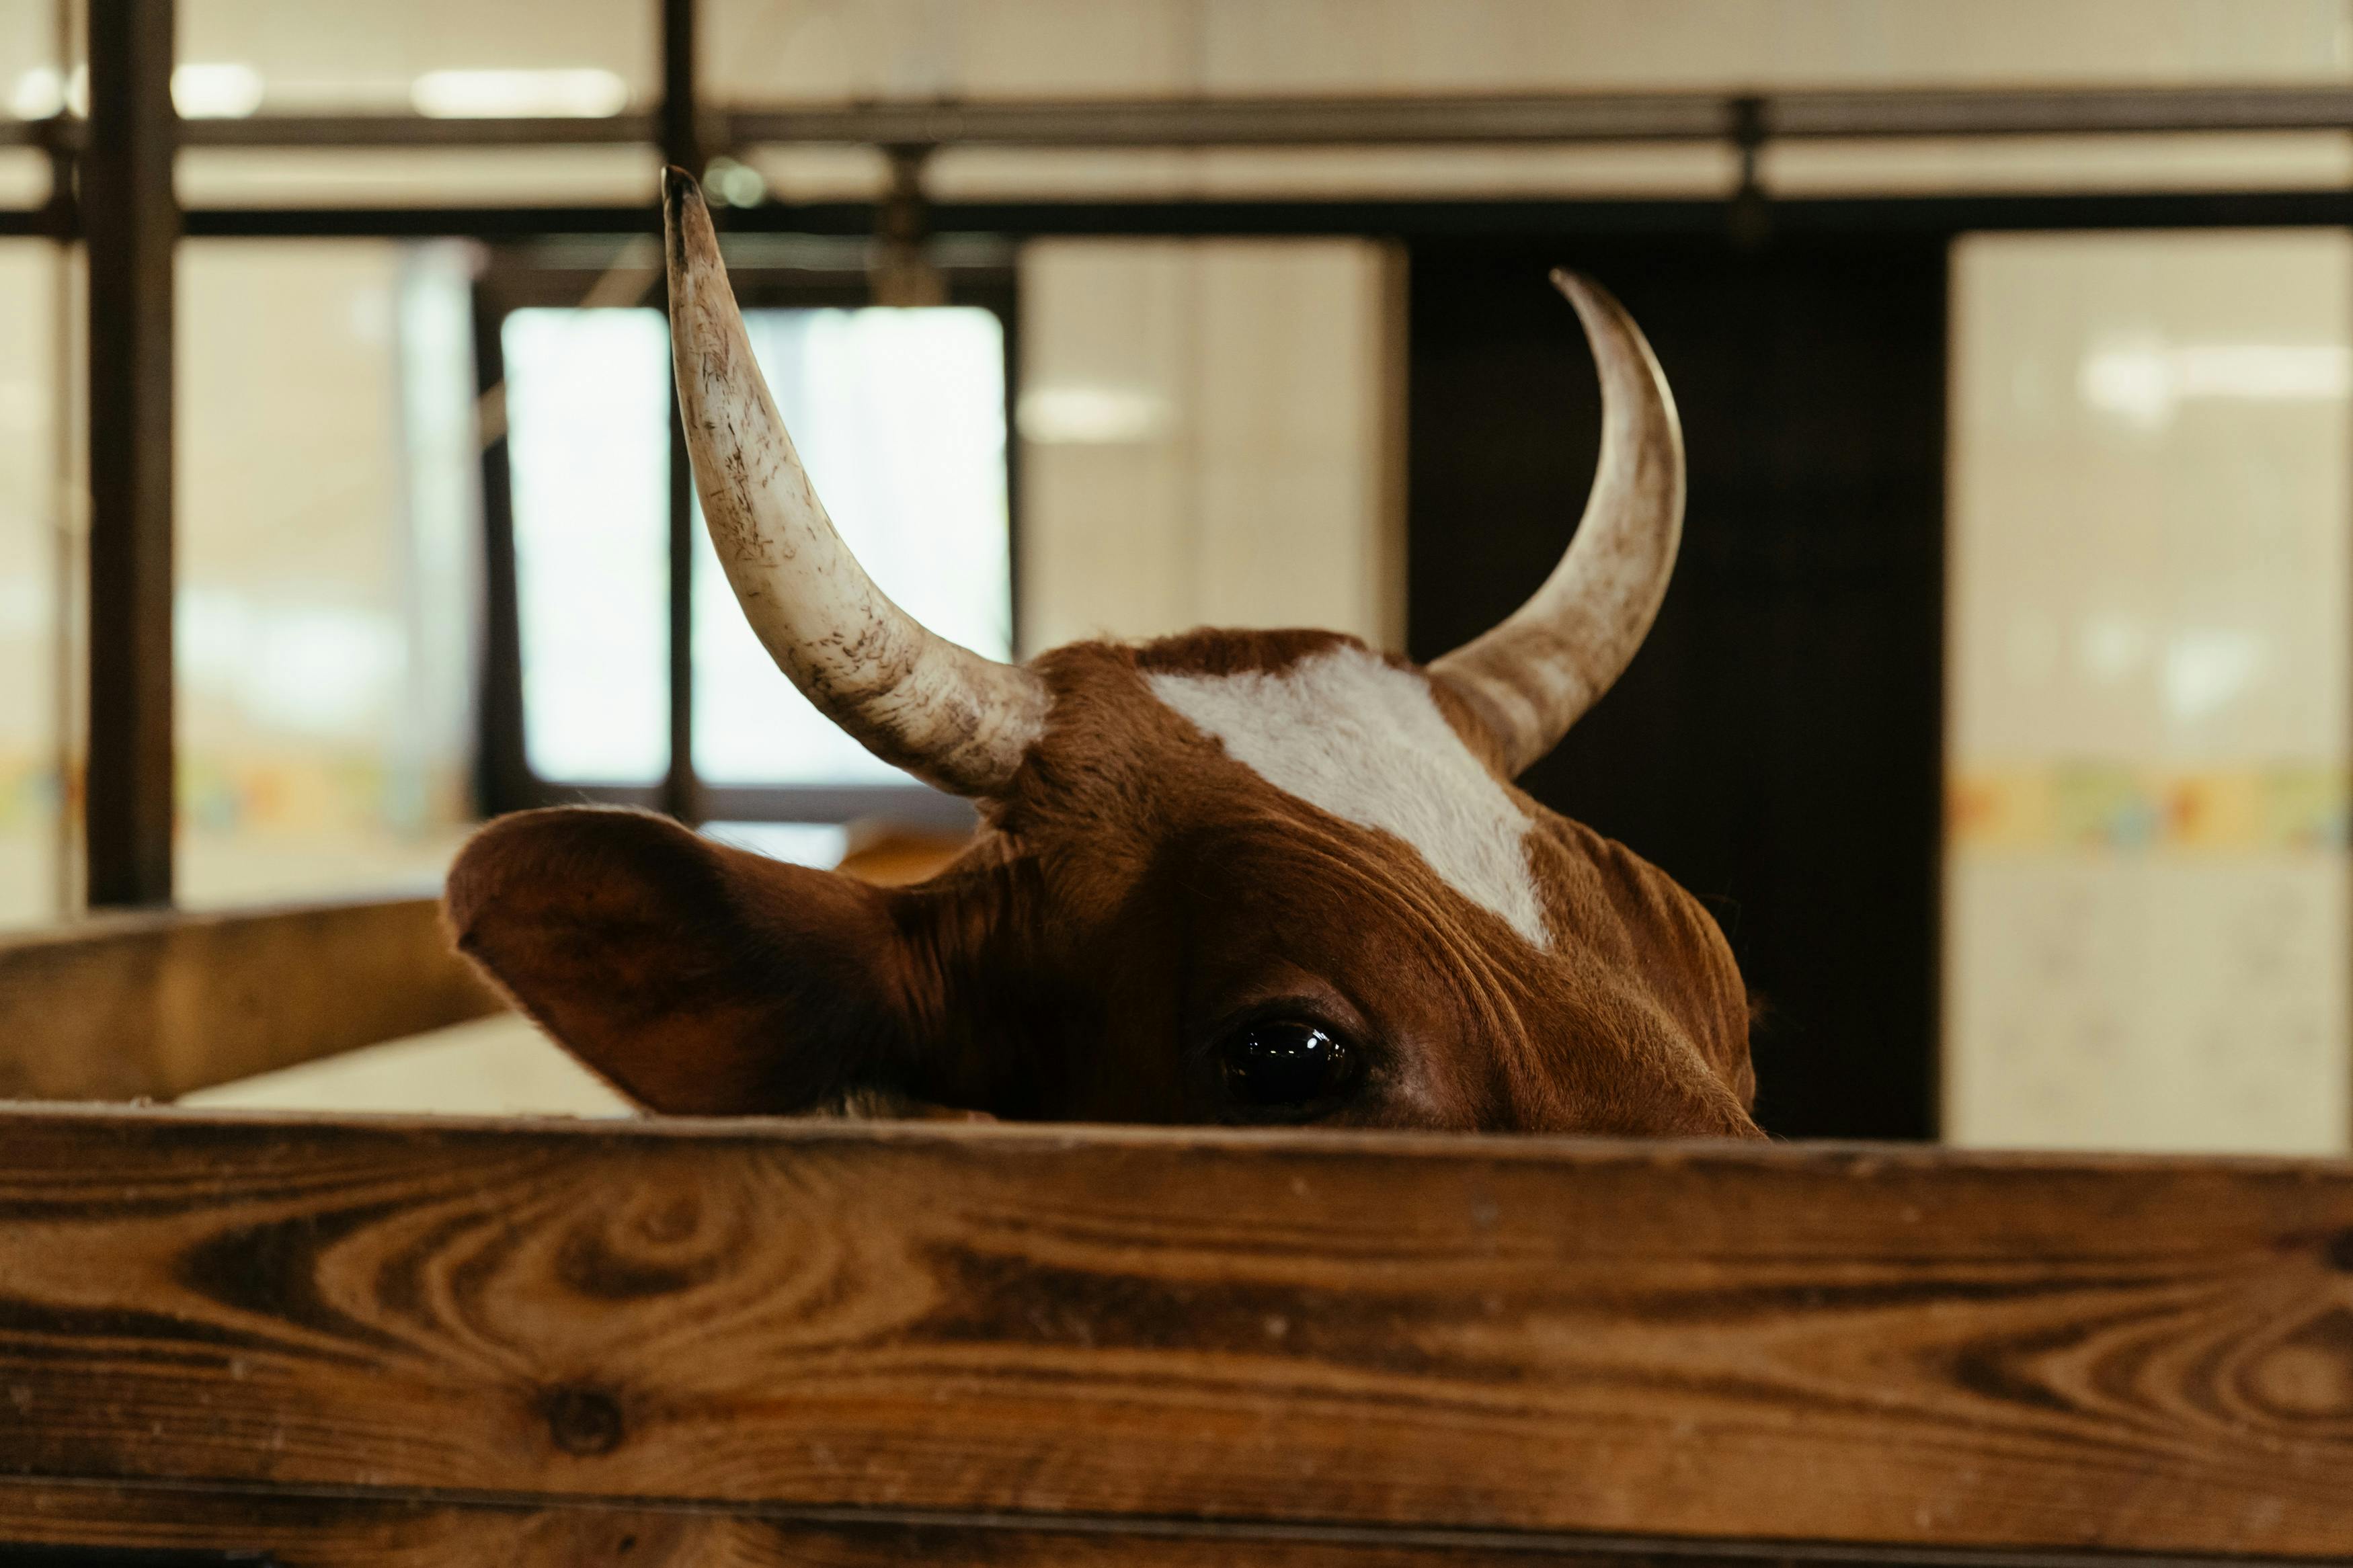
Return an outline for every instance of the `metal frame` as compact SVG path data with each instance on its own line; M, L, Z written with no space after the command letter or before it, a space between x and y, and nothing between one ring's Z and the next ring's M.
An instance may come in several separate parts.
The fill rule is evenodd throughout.
M171 897L170 254L175 237L471 237L491 241L650 233L657 215L639 205L229 208L176 210L169 174L175 148L657 146L667 161L700 168L706 152L775 144L845 143L881 147L1125 148L1585 145L1729 142L1743 154L1744 184L1715 199L994 201L933 205L923 216L934 236L1377 236L1407 238L1646 233L1754 243L1766 234L1767 195L1753 184L1757 152L1770 141L2353 131L2353 87L2073 90L1479 95L1440 98L1238 98L712 106L701 102L694 70L697 0L659 0L662 94L655 109L601 119L437 120L407 115L284 115L179 121L169 102L173 0L90 0L93 118L0 122L0 144L47 149L54 169L52 197L39 209L0 211L0 235L82 238L91 250L90 363L91 587L87 889L92 904L158 903ZM2256 192L1772 199L1769 233L1777 243L1852 231L2353 226L2353 192L2321 189ZM871 237L885 212L880 203L772 204L725 215L734 234ZM757 802L700 798L691 770L691 693L673 646L673 769L649 802L690 819ZM674 643L691 625L683 464L674 464L670 589ZM485 802L515 798L520 758L484 754ZM486 732L521 725L491 682L485 693ZM491 669L514 654L494 612L485 633ZM496 502L491 503L492 603L499 595Z
M668 515L667 519L669 764L661 793L661 808L679 821L692 823L703 817L691 757L694 688L691 675L693 488L692 475L674 384L670 390ZM698 172L705 168L697 122L696 0L660 0L663 98L659 120L664 163Z
M1303 98L1209 97L707 106L676 90L692 73L675 46L694 37L691 0L666 0L663 15L665 100L657 110L590 119L436 120L416 115L284 114L186 121L179 139L189 146L291 148L660 144L668 153L686 146L682 132L712 148L803 143L985 146L1005 148L1157 148L1598 144L1807 140L2226 133L2353 130L2353 88L2250 86L2173 89L1496 94ZM46 121L0 121L0 145L72 143L82 127L62 115Z
M90 0L88 34L92 117L79 166L81 229L89 250L89 576L91 622L85 836L88 898L98 905L157 905L172 899L174 814L173 489L174 259L179 216L173 191L171 76L174 43L171 5L162 0Z

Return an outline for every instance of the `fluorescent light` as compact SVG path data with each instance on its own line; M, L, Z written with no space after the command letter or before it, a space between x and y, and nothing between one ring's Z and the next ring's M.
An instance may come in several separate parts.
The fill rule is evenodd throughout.
M2087 405L2136 424L2153 426L2168 423L2179 404L2195 400L2291 401L2337 401L2353 395L2353 351L2341 344L2223 343L2168 346L2146 343L2106 347L2085 356L2079 372L2078 391Z
M28 120L47 119L66 110L80 117L88 114L88 78L86 66L76 66L69 75L61 77L58 68L41 65L21 73L8 92L8 110L13 117Z
M65 100L65 83L58 70L52 66L40 66L25 71L17 77L10 90L8 103L10 115L20 120L41 120L54 116L62 110Z
M417 112L434 118L609 117L619 113L628 104L628 84L613 71L596 68L556 69L459 69L430 71L416 79L410 95Z
M233 119L251 116L262 101L265 87L261 74L251 66L235 62L191 63L177 65L172 75L172 93L178 114L186 119Z
M1167 402L1156 394L1143 388L1092 384L1040 385L1022 394L1017 407L1017 423L1021 437L1037 443L1103 445L1144 442L1159 435L1168 425Z
M264 83L260 73L251 66L237 62L191 62L174 68L171 89L177 113L188 119L243 118L254 114L263 100ZM12 117L26 120L44 120L68 109L76 115L88 114L88 79L86 67L79 66L63 77L55 67L42 66L22 72L8 89L7 109Z

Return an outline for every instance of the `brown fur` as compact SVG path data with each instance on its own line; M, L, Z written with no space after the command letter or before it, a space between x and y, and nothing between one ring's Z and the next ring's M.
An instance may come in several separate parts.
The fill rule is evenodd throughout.
M889 889L734 851L638 813L575 809L522 814L483 828L451 873L447 908L459 944L576 1055L641 1102L669 1112L791 1112L875 1094L1031 1119L1194 1122L1247 1119L1222 1099L1208 1047L1238 1012L1292 999L1345 1031L1368 1059L1362 1089L1323 1121L1349 1125L1755 1137L1745 994L1715 923L1672 880L1623 847L1516 795L1535 823L1526 849L1556 940L1543 953L1447 884L1401 840L1336 818L1273 787L1149 693L1145 672L1276 670L1345 638L1323 632L1198 632L1141 647L1077 643L1035 660L1055 698L1046 730L969 850L928 881ZM1435 686L1442 711L1493 767L1497 752L1457 699Z

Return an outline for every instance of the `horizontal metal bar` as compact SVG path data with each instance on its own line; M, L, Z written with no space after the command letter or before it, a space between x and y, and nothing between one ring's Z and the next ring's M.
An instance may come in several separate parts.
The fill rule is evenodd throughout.
M828 108L736 110L725 118L732 139L740 144L815 142L1030 147L1239 147L1721 140L1734 129L1732 100L1719 96L1676 94L1292 100L1178 99L1118 101L880 103Z
M1764 133L1775 139L2019 136L2265 132L2344 130L2353 126L2353 87L2076 89L2064 90L1826 92L1768 96L1762 100Z
M1058 237L1391 237L1414 239L1504 235L1720 234L1726 205L1719 198L1489 199L1477 200L1170 199L1134 201L1077 200L943 204L928 210L935 237L1012 240ZM1775 234L1995 231L2353 226L2353 191L2310 189L2263 191L1989 194L1777 199L1769 205ZM621 237L655 231L659 216L651 204L636 205L196 208L185 214L184 233L192 237L470 237L500 241ZM871 203L771 204L724 215L730 236L862 237L872 233L876 211ZM0 238L52 234L52 216L37 210L0 210Z
M1014 102L881 103L830 108L735 110L726 122L736 142L826 142L1022 147L1260 147L1705 142L1736 138L1749 111L1767 139L2042 136L2341 130L2353 126L2353 87L1993 91L1802 92L1756 96L1686 93L1482 97Z
M715 145L817 143L1061 148L1303 147L1557 144L1720 141L1734 138L1749 123L1771 140L2269 132L2353 129L2353 86L2124 88L2005 90L1800 91L1757 95L1692 93L907 101L829 105L748 105L707 111ZM653 114L634 112L602 118L437 119L407 114L272 115L181 121L183 145L260 148L654 144L659 131ZM71 120L0 121L0 145L79 142L80 123Z
M1412 239L1503 236L1723 235L1726 205L1722 199L1459 200L1171 200L944 203L927 211L935 236L989 236L1010 239L1058 237L1390 237ZM1775 200L1770 205L1772 230L1778 237L1860 232L1956 233L1978 231L2353 226L2353 191L2324 190L1875 196ZM570 207L212 208L187 212L184 230L191 237L471 237L498 240L651 233L658 216L649 205ZM876 209L865 203L824 203L734 209L725 216L729 235L863 236L872 233Z
M0 117L0 147L26 146L45 148L58 146L79 150L85 141L85 121L78 117L58 115L39 120L22 120Z
M651 114L630 113L606 117L434 118L417 115L259 115L248 118L185 120L180 123L183 146L259 148L480 147L656 144L657 124Z

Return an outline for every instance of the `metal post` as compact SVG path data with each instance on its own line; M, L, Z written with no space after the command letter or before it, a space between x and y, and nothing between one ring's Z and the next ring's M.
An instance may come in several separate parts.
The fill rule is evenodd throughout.
M173 186L174 114L171 95L174 26L172 0L90 0L88 21L90 115L79 206L89 260L90 682L86 848L88 900L92 906L160 904L172 898L174 801L173 659L173 252L180 223Z
M700 793L692 762L693 701L692 655L693 481L674 388L670 401L670 481L668 511L670 760L662 788L662 809L678 820L693 824L701 816ZM664 160L700 176L705 167L699 132L695 51L696 0L660 0L663 97L659 116Z

